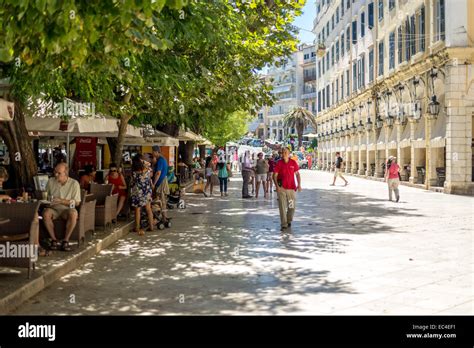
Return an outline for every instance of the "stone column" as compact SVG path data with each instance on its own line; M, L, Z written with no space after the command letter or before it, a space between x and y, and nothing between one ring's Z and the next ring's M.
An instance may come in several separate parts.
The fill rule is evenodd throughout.
M426 179L425 183L428 190L430 186L434 186L437 183L436 164L437 159L436 157L437 151L433 151L431 147L431 136L434 119L433 117L427 114L425 117L425 129L426 151L425 157L426 159Z
M379 160L379 156L378 152L379 150L377 142L380 130L377 129L379 128L374 128L374 135L375 153L375 169L374 176L377 177L380 175L381 168L380 167ZM374 127L376 127L375 124Z
M367 139L367 143L366 156L367 169L365 173L366 176L369 176L370 174L370 169L371 171L370 164L370 153L369 149L370 137L370 130L367 130L365 135Z
M400 146L400 144L403 128L403 124L397 122L396 126L397 136L397 162L401 167L400 169L402 172L403 168L402 167L404 163L404 159L403 152L404 152Z
M446 65L445 95L445 104L447 108L446 151L446 179L444 187L446 193L465 194L474 194L474 184L472 181L472 120L474 108L474 85L472 82L472 77L474 73L474 69L472 64L466 65ZM467 79L469 75L470 80Z
M411 153L410 172L409 182L412 183L416 183L417 179L417 175L415 157L416 153L414 145L415 130L416 124L416 120L411 119L409 120L410 132L410 143L411 141L410 149Z
M351 166L351 173L354 174L357 172L356 161L357 163L356 156L355 146L356 138L356 134L351 134L351 148L352 152L351 159L352 159Z
M359 141L358 156L359 161L358 172L356 172L360 175L362 175L365 173L363 165L363 160L361 148L362 138L362 133L360 132L358 132L358 143Z
M347 150L350 145L350 139L348 135L345 135L345 139L346 153L346 160L347 164L348 164L349 160L352 162L352 158L351 154L352 150L350 151ZM346 164L345 169L345 173L350 173L350 169L351 169L349 165L347 165Z
M389 126L385 125L383 131L385 131L385 157L384 161L386 162L389 156L389 149L388 145L389 139Z

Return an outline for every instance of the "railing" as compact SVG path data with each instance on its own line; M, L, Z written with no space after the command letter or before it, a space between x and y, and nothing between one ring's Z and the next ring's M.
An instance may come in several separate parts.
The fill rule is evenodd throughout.
M303 99L316 98L317 94L316 92L309 92L311 93L307 93L303 94L301 98Z

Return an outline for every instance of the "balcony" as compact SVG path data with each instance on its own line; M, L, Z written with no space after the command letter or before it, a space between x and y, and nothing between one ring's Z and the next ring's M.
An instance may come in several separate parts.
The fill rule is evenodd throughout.
M307 99L316 98L317 94L317 92L308 92L310 93L306 93L302 94L301 98L303 99Z
M315 81L316 79L316 74L310 74L312 75L308 75L304 76L304 82Z

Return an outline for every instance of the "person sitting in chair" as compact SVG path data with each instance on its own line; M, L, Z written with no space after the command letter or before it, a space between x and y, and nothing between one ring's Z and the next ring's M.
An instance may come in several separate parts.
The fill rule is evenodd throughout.
M81 191L79 182L69 177L69 169L67 163L60 163L56 165L54 172L55 177L49 179L46 188L48 195L52 201L50 207L45 209L43 213L44 224L52 240L51 246L51 250L57 250L59 246L55 233L53 221L59 218L67 220L66 230L64 239L61 244L61 250L66 251L70 251L69 240L77 223L78 217L78 212L75 208L80 205L81 199Z

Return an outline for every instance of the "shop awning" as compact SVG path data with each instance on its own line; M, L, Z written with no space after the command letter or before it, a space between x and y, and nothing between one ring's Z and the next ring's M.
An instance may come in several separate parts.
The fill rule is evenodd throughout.
M413 143L415 148L423 148L426 146L425 139L425 120L421 119L417 122L415 130L415 134Z
M59 129L61 120L59 118L43 117L27 117L25 120L27 129L31 136L57 136L66 135L73 136L110 137L116 137L118 134L118 127L116 119L101 118L77 119L73 119L69 120L68 127L64 132Z
M312 138L316 138L317 136L317 134L311 133L307 133L309 134L304 134L303 137Z
M400 148L410 147L410 124L407 123L404 128L401 135L400 142Z
M430 146L433 147L445 147L446 143L446 117L444 113L440 113L437 119L433 122L432 126L431 141Z
M13 117L10 116L9 108L11 108L11 111L14 116L14 103L6 101L6 100L0 98L0 121L9 121L13 120Z
M185 130L180 129L178 134L177 139L180 141L201 141L202 139L202 137L191 131Z

